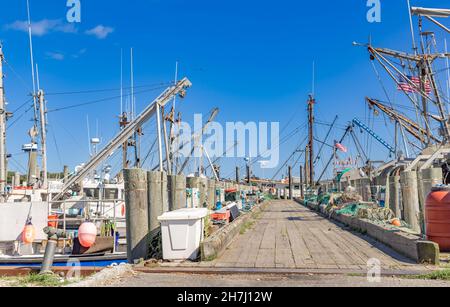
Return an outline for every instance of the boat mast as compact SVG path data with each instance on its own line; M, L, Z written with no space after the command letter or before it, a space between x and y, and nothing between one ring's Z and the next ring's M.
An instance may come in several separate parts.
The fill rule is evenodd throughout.
M175 174L177 173L177 157L175 157L174 152L174 142L175 138L174 131L176 122L175 118L176 110L176 95L173 100L171 113L170 116L170 129L169 136L170 140L169 144L170 148L170 157L171 161L172 167L171 173ZM178 81L178 61L176 61L175 68L175 74L174 83L175 85Z
M447 102L449 102L450 102L450 69L449 58L447 55L446 61L446 65L447 77L446 84ZM448 54L448 50L447 41L445 38L444 42L445 46L445 53ZM446 110L448 114L448 103L446 105Z
M0 42L0 195L2 199L5 191L7 176L6 163L6 112L4 92L3 73L3 68L4 56L2 46Z
M308 105L308 142L307 151L309 156L307 161L309 165L308 169L309 173L308 179L309 179L311 189L314 185L314 128L314 110L315 100L312 94L309 96Z
M413 50L415 54L416 56L417 54L417 47L415 37L414 27L413 22L411 9L410 0L407 0L408 11L409 13L410 28L412 39Z
M27 0L27 6L28 28L29 44L30 52L30 58L31 68L32 80L33 94L32 92L34 111L34 125L32 129L37 132L37 111L36 90L36 85L34 61L33 51L32 34L31 16L30 11L30 7L29 0ZM35 144L35 139L36 138L32 137L32 143Z
M128 118L127 109L124 105L123 100L123 51L121 48L121 62L120 67L121 65L120 71L121 69L120 84L120 111L119 122L120 128L121 130L125 129L128 124ZM126 140L122 145L122 168L126 170L129 166L128 159L128 148L129 140Z
M27 0L27 7L28 29L29 42L30 54L30 58L32 81L32 86L33 90L32 94L34 114L33 120L34 122L33 127L29 130L29 134L31 139L30 154L29 158L28 171L28 185L34 187L35 183L31 181L39 177L36 173L36 159L37 153L35 147L37 147L36 138L38 135L38 129L37 125L38 119L37 95L36 90L36 83L35 72L33 51L32 32L31 16L30 11L30 7L29 0Z
M42 174L41 178L42 180L42 184L41 188L47 189L48 185L47 161L47 153L46 136L47 138L46 131L46 111L44 94L44 90L39 90L38 93L39 104L40 122L41 149L42 153Z
M423 55L418 67L420 71L419 75L421 83L421 89L423 93L426 81L430 82L436 99L435 103L439 111L442 133L444 138L443 143L448 143L450 140L450 127L446 110L441 99L433 69L432 63L435 58L429 59L432 56L427 43L426 47L422 37L421 42L421 47ZM450 32L450 30L435 20L434 17L450 17L450 10L442 9L431 9L414 7L410 9L411 14L417 15L419 19L419 33L421 37L425 36L428 42L428 36L434 33L424 32L422 31L423 25L423 17L436 24L445 31ZM428 97L421 96L424 104L426 103Z
M315 63L313 60L312 67L312 90L307 103L308 115L308 145L306 146L305 157L306 183L310 185L310 188L313 188L314 184L314 151L314 109L315 101L314 97L315 93Z
M131 48L130 53L130 65L131 87L131 109L132 111L131 118L133 121L136 117L136 106L135 102L134 83L134 67L133 48ZM138 126L134 134L134 143L133 141L135 157L135 162L134 166L137 168L141 168L140 147L142 128Z

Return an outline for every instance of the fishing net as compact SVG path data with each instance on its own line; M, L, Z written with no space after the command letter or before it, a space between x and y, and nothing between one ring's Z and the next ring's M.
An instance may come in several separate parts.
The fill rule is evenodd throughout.
M335 211L336 214L342 215L353 216L358 218L365 219L373 221L385 222L393 220L395 218L395 214L391 209L379 207L373 204L352 203L341 208Z
M374 221L389 221L395 218L395 215L393 211L387 208L360 208L357 213L357 217Z
M345 206L340 209L335 211L337 213L335 214L343 215L356 216L360 208L360 204L356 203L352 204L349 204Z
M331 196L330 194L325 194L321 195L317 197L317 201L319 205L322 204L328 204L330 202Z
M150 244L149 257L151 259L162 259L162 234L160 230L157 230L159 231L153 233L151 236Z
M305 204L312 203L310 202L316 203L318 198L316 195L307 195L308 196L305 196L304 202Z

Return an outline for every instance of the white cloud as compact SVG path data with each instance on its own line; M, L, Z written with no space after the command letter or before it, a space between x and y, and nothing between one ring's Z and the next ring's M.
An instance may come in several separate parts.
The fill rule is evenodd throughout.
M63 53L57 52L46 52L46 56L51 59L61 61L65 59L65 55Z
M80 49L77 53L73 54L72 55L73 58L77 59L79 58L87 52L87 48L82 48L84 49Z
M77 32L75 25L71 23L65 23L59 19L50 20L48 19L44 19L36 22L32 22L31 26L33 35L39 36L43 36L52 32L73 33ZM19 20L5 26L5 29L9 30L13 30L27 32L28 30L28 21L21 21Z
M114 32L114 28L108 27L101 25L99 25L85 32L86 34L95 36L99 39L104 39L110 34Z

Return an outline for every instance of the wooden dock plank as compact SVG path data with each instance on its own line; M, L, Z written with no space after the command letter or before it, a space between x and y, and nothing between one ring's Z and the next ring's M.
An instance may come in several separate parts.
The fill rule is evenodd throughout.
M293 201L272 201L268 207L260 216L253 228L238 236L224 254L211 264L217 267L254 268L330 269L365 269L370 258L380 259L384 268L399 268L412 265L412 263L383 245L362 235L352 232L345 228L294 202Z

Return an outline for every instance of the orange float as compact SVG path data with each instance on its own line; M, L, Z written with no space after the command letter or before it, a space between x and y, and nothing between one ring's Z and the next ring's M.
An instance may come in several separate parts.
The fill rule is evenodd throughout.
M121 215L123 218L126 214L126 210L125 203L122 203L121 208Z
M426 231L427 239L436 243L439 244L441 252L450 252L450 186L434 187L426 199L425 216Z
M86 247L84 248L89 248L95 244L97 233L97 229L96 225L90 222L85 222L79 227L78 234L78 238L81 246Z
M392 225L397 227L401 227L401 223L399 219L393 219L391 223Z
M26 244L30 244L34 242L36 234L36 232L34 226L30 223L28 223L24 228L22 234L22 242Z
M59 216L57 215L49 215L48 218L48 227L50 227L57 228L58 226L58 220Z

